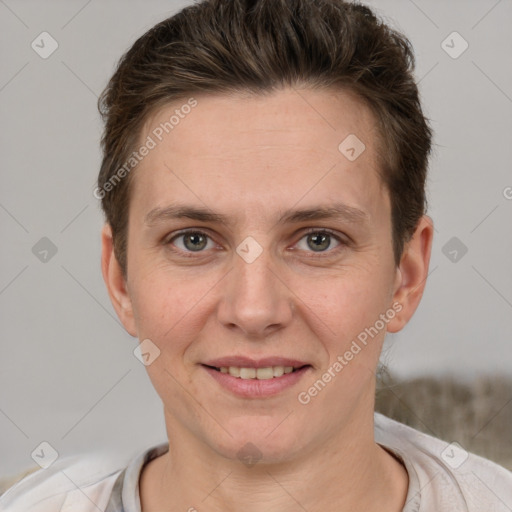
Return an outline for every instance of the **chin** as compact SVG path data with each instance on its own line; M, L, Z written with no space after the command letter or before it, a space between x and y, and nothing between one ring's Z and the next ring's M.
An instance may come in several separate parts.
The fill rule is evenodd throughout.
M254 416L247 419L245 424L238 423L236 431L232 426L227 430L234 433L232 438L226 432L221 443L210 440L210 445L219 455L227 459L241 462L249 467L259 463L274 464L284 462L294 458L301 450L305 439L296 432L295 436L289 429L284 429L279 423L283 420L276 421L272 417L272 426L269 427L268 416L264 422L254 421Z

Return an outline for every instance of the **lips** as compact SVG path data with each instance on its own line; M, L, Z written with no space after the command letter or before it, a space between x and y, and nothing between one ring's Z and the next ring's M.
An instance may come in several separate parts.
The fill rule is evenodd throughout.
M288 367L292 367L295 369L301 368L309 365L309 363L295 359L273 356L263 358L258 360L242 356L229 356L210 360L204 362L203 365L218 369L225 367L254 368L256 369L279 366Z
M223 389L230 393L242 398L261 399L277 395L295 386L312 371L312 365L303 365L295 370L293 366L285 367L291 371L285 372L283 366L263 367L258 368L252 367L237 367L233 366L225 367L220 367L225 371L222 371L213 366L202 364L201 366L212 379ZM279 358L272 361L279 360L287 363L302 364L295 360ZM216 364L226 364L225 358L220 360L210 361ZM262 360L256 361L252 361L253 364L269 364ZM248 364L247 359L245 363L238 358L236 361L240 364ZM268 372L272 369L273 375ZM259 375L261 371L263 375Z
M297 359L278 356L270 356L259 359L255 359L244 356L227 356L208 360L201 364L206 371L222 388L239 397L256 399L274 396L294 386L313 369L311 364Z

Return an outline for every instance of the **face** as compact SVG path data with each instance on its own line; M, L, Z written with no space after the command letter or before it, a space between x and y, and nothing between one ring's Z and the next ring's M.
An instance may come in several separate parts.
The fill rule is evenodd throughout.
M150 136L156 143L135 170L129 216L126 283L121 279L106 227L104 234L104 271L114 305L128 332L142 340L149 339L161 353L146 369L163 402L169 432L185 432L223 456L233 458L247 442L253 443L268 460L284 460L320 447L346 424L373 411L374 376L386 330L395 332L408 320L418 303L410 289L428 265L429 236L404 254L403 267L396 268L393 255L390 199L377 171L375 119L367 108L349 93L286 89L267 96L196 96L197 105L159 141L154 132L181 107L176 103L160 110L146 122L140 141ZM241 379L208 366L243 368L273 367L292 366L297 370L271 379ZM269 376L269 370L241 370L243 376ZM355 145L354 134L366 147Z

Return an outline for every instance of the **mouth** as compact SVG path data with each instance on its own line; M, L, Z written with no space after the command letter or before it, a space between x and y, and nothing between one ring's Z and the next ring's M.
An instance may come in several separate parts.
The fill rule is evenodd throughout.
M276 364L270 366L268 362L262 365L256 363L252 366L225 366L225 361L217 365L205 364L200 365L222 390L241 398L252 399L263 399L279 395L289 389L293 388L313 370L313 365L301 363L287 366ZM249 361L241 364L251 364Z
M204 366L223 374L227 374L235 378L247 380L268 380L282 377L283 375L293 373L311 366L309 364L298 366L280 366L282 365L261 367L257 368L253 367L223 366L218 367L204 364Z

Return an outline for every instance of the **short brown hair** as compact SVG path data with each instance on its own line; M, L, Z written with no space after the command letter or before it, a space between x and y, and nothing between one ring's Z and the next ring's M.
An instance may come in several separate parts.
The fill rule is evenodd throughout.
M102 140L103 159L98 179L102 207L113 234L115 254L125 275L127 268L126 252L131 173L111 186L107 186L134 149L149 113L160 107L193 94L247 92L262 94L287 86L303 85L314 88L339 88L353 92L367 104L377 120L380 137L380 175L390 194L394 256L398 266L405 242L409 240L426 208L425 184L432 134L422 111L417 87L413 78L414 58L409 40L385 24L366 6L341 0L204 0L159 23L139 38L120 60L116 70L99 99L98 106L105 124Z

